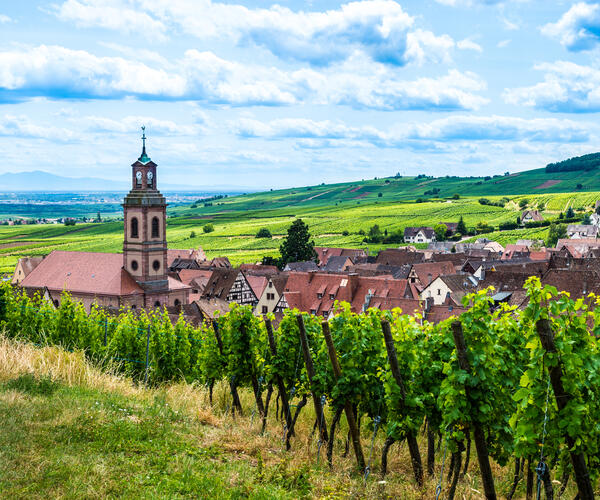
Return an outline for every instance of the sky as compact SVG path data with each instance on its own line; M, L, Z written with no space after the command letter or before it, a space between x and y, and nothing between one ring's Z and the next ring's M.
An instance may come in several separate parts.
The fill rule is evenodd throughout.
M41 170L65 176L130 180L129 166L141 152L140 127L145 124L149 156L159 165L159 182L197 187L224 186L261 189L329 183L395 175L490 175L542 167L551 162L598 151L600 99L600 3L544 0L406 0L319 1L105 0L57 0L53 2L0 0L0 173Z

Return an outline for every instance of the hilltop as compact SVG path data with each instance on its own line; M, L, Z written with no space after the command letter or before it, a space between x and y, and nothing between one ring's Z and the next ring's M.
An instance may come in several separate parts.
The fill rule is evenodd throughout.
M223 207L228 211L245 211L284 208L338 206L343 203L404 202L444 198L450 198L457 193L460 197L473 196L501 196L534 195L553 193L579 193L600 191L600 153L589 155L569 159L562 162L550 164L546 167L517 173L491 176L477 176L461 177L455 176L435 177L423 175L409 177L397 176L331 184L324 184L267 191L242 195L212 202L208 210L199 210L203 214L221 212L217 207ZM197 212L193 206L189 211L183 209L175 213L190 215ZM200 200L197 208L202 208L205 204Z

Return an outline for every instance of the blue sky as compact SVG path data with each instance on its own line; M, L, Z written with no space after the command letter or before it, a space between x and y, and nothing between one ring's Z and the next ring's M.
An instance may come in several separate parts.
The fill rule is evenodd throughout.
M102 0L60 0L45 2L0 2L0 173L41 170L74 177L128 178L128 166L140 153L140 125L147 125L149 155L159 164L161 180L173 184L267 188L341 181L390 175L480 175L542 167L549 162L598 150L600 95L600 3L522 0L320 1Z

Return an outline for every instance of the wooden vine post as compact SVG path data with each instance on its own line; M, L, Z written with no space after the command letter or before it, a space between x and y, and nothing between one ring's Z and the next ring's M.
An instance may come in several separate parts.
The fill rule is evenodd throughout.
M285 385L281 375L277 374L276 376L276 380L282 405L283 412L285 417L287 429L292 429L292 419L288 400ZM269 318L265 318L265 324L268 335L268 339L271 353L274 359L277 355L277 349L271 321ZM286 442L286 449L290 450L289 438Z
M365 462L362 448L360 440L360 436L353 409L350 401L344 401L344 408L346 416L352 439L353 446L358 466L362 472L365 468ZM341 370L331 335L328 322L323 320L322 324L322 328L326 343L335 378L337 381L341 376Z
M595 497L585 458L584 453L573 451L575 447L575 441L565 430L565 439L570 450L570 454L578 490L578 496L580 500L591 500ZM548 368L550 378L559 412L561 412L568 404L572 397L570 394L565 391L562 381L563 374L562 363L558 359L556 365ZM547 319L539 319L536 324L537 331L543 348L550 354L557 354L557 350L554 342L554 337L550 323Z
M399 368L396 351L390 325L388 321L384 320L381 323L384 336L388 359L393 377L400 390L401 399L401 403L404 407L406 399L406 390ZM422 487L423 481L423 470L420 452L416 437L414 433L408 433L406 438L411 458L415 478L418 485Z
M317 423L320 430L320 436L322 441L328 441L328 437L325 419L322 405L319 396L312 390L313 380L315 373L312 358L310 353L308 339L306 333L303 316L299 313L296 317L299 328L299 333L303 354L303 356L307 372L312 397L317 420Z
M476 420L473 424L473 433L484 489L484 493L487 500L496 500L496 495L493 477L490 465L488 451L484 431L479 423ZM471 373L470 365L467 356L467 350L462 328L460 321L456 321L452 323L452 329L457 355L458 362L460 369L468 373ZM470 400L470 389L465 385L465 391L467 399Z
M232 414L234 414L234 409L237 409L240 415L242 415L242 408L240 399L237 390L237 386L234 379L230 379L229 384L232 397ZM220 355L224 357L224 352L222 340L220 335L218 322L216 320L212 320L212 324Z
M250 372L251 382L256 403L258 412L261 417L265 415L265 410L263 402L259 384L256 373L256 366L255 368L252 358L250 361ZM247 338L248 333L244 324L241 324L240 327L243 338Z

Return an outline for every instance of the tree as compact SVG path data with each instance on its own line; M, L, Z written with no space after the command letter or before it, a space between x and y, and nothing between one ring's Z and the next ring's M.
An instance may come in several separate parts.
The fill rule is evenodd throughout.
M374 224L369 230L366 240L371 243L381 243L383 240L383 235L378 225Z
M214 225L211 223L209 223L205 225L204 224L203 229L204 233L209 233L214 231Z
M560 212L558 218L560 220L564 219L564 213L562 212Z
M565 217L568 219L574 218L575 216L575 214L573 208L570 206L567 210Z
M196 235L195 231L192 230L190 233L189 238L192 239L196 237Z
M281 259L271 256L264 256L262 260L262 264L265 265L275 266L281 269L285 266L280 265L282 264Z
M258 238L272 238L272 235L269 229L267 228L262 228L258 230L255 237Z
M317 261L317 255L314 249L314 242L310 241L310 235L308 226L300 219L296 219L292 224L288 230L287 236L280 246L281 259L283 268L288 263L302 261Z
M585 214L582 220L582 224L585 225L590 225L591 223L590 215L589 214Z
M100 212L98 212L97 215L97 222L102 222L102 220Z
M456 193L454 195L453 193L452 199L456 200L460 199L460 194Z
M546 247L555 247L559 239L565 238L567 235L566 228L566 224L559 224L553 223L549 226L548 237L546 243Z
M381 197L384 195L382 194L384 193L380 192L378 193L378 197L382 198Z
M460 216L459 220L457 225L456 232L461 234L464 235L467 233L467 229L462 216Z
M580 183L579 182L576 186L577 191L578 190L581 190L583 187L584 186Z
M600 215L600 206L599 204L595 211L596 214Z
M529 200L526 198L524 198L519 201L519 207L522 209L526 208L529 203Z
M444 241L446 238L447 227L445 224L439 223L434 226L434 231L436 236L436 240L439 241Z

